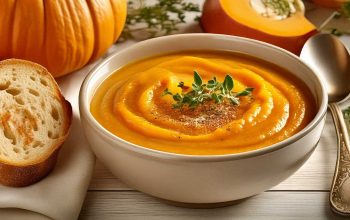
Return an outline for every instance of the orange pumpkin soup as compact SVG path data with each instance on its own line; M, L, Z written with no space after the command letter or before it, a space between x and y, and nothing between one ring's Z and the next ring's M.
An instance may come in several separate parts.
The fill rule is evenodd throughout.
M315 116L316 104L307 86L287 71L274 65L246 55L226 52L200 51L188 51L179 53L168 54L149 58L129 64L118 70L103 82L96 91L91 103L91 112L97 121L110 132L127 141L144 147L167 152L194 155L217 155L244 152L259 149L281 141L293 135L305 127ZM195 109L183 108L173 109L174 99L170 96L161 96L166 88L175 93L183 91L178 87L179 81L189 86L193 83L193 71L198 71L205 82L215 77L222 82L228 73L234 80L234 92L241 91L247 87L254 87L252 95L239 98L240 104L234 105L228 102L217 103L209 101L199 105Z

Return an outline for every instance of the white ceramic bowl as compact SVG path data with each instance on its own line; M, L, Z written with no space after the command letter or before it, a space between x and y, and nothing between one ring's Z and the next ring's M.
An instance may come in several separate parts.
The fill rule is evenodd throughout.
M94 68L86 78L80 92L80 113L84 131L92 149L100 161L115 175L128 185L141 191L159 198L184 203L218 203L241 199L257 194L274 186L293 174L309 157L319 141L324 124L327 106L327 95L325 89L320 80L313 71L296 56L280 48L261 42L244 38L221 35L207 34L187 34L185 35L176 35L152 39L138 43L118 53L113 54ZM216 156L198 156L182 155L158 151L138 146L121 139L105 129L96 121L90 112L90 102L98 86L117 69L133 61L159 54L183 50L221 50L245 53L278 65L288 70L306 83L316 100L318 110L316 116L302 131L283 141L265 148L244 153Z

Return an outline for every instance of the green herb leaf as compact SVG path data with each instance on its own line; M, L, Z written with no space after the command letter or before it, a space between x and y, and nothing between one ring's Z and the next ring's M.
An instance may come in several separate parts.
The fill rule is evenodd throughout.
M173 95L173 98L174 100L179 102L183 100L181 99L183 99L181 95L177 93L178 94Z
M177 87L183 88L184 86L184 82L180 82Z
M236 97L245 96L247 96L251 94L254 88L249 87L244 90L236 94Z
M195 109L198 105L211 100L215 101L215 103L222 103L226 99L234 105L240 105L239 98L243 96L248 96L252 94L253 88L249 86L242 91L236 93L231 90L234 88L234 80L230 75L226 75L223 83L217 82L217 79L215 77L211 80L209 80L207 84L203 84L202 79L198 72L194 71L194 81L192 84L192 90L185 93L183 89L181 94L177 93L174 95L166 89L164 90L163 94L167 94L171 95L176 103L172 105L174 109L181 108L185 106L191 109ZM178 87L185 88L189 88L182 83L184 82L180 82Z
M189 105L189 108L193 108L192 109L198 106L199 105L199 101L197 100L192 100Z
M235 105L239 105L239 99L236 97L230 97L230 99L231 103Z
M169 95L173 95L169 90L167 87L164 91L163 90L162 96Z
M216 93L213 93L211 96L213 100L215 100L216 103L220 103L221 101Z
M224 80L223 85L226 90L231 91L233 89L234 85L234 83L232 77L230 75L226 75L225 79Z
M200 87L202 84L202 79L200 75L199 76L198 72L194 71L194 82L196 86Z

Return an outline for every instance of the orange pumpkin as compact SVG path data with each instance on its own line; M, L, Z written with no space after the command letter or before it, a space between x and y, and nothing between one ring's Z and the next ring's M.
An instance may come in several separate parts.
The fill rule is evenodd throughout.
M261 16L252 7L249 0L241 0L239 4L237 2L230 0L206 0L203 7L201 22L202 27L205 32L212 33L226 34L240 36L255 39L279 46L296 54L300 54L302 48L307 39L311 36L317 33L316 27L307 20L302 12L296 12L293 16L283 20L275 20Z
M28 1L10 0L5 0L1 2L0 13L0 59L4 59L14 57L28 60L39 63L44 66L56 77L62 76L80 68L88 63L97 59L116 41L120 34L125 23L127 6L126 0L32 0Z

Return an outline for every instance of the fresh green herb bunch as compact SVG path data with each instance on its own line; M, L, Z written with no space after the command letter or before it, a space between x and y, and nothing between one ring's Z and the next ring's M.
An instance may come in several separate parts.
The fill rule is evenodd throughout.
M180 82L178 85L182 90L181 94L177 93L175 94L171 93L168 88L165 89L162 95L171 95L176 103L172 105L174 109L186 107L193 109L206 101L214 100L216 104L217 103L221 103L225 100L229 100L232 104L236 105L240 105L239 97L251 95L253 88L249 87L245 88L243 91L237 92L233 92L234 84L233 78L229 75L227 75L222 83L217 81L216 77L204 84L202 79L198 72L194 71L194 81L192 84L192 90L185 92L190 88L184 85L184 82Z
M345 2L337 13L334 17L336 19L344 18L346 19L350 19L350 0L346 2ZM324 30L328 32L336 36L341 36L345 34L350 34L350 31L345 29L333 28L329 28Z
M290 16L291 12L291 8L288 0L262 0L262 2L266 8L271 8L277 15L282 16L286 16L286 17Z
M344 3L341 8L341 13L344 17L349 18L350 18L350 1L348 1Z
M120 39L124 40L129 39L134 39L140 37L143 39L150 38L158 36L171 34L173 32L178 30L177 25L181 23L185 23L185 12L200 12L199 6L196 4L190 2L186 2L186 0L159 0L154 4L149 6L145 4L145 0L128 0L128 12L124 29ZM142 36L136 34L142 32Z

